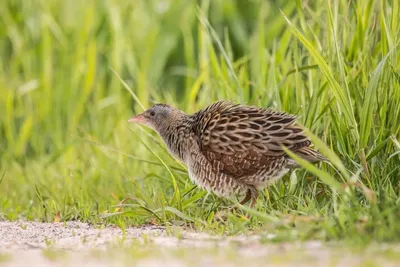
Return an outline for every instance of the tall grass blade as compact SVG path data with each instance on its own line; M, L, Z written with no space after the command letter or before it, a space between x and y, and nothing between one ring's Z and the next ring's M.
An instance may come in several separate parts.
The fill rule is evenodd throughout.
M142 105L142 104L138 97L136 95L128 85L120 76L112 67L111 69L114 74L120 81L123 85L125 89L129 92L135 101L141 108L143 111L147 109Z
M376 106L376 97L378 89L379 84L379 80L381 77L387 59L394 49L391 49L387 55L382 59L374 71L370 80L366 91L365 92L363 107L361 112L360 121L360 147L363 149L367 148L371 132L373 113Z
M168 172L170 175L174 190L175 193L173 198L174 202L177 202L180 209L182 208L180 192L176 179L174 175L168 165L151 149L136 133L129 128L130 130L146 148L147 150L157 157L157 158L162 164Z
M283 16L292 30L295 35L303 44L306 47L313 57L331 86L332 92L335 97L337 101L339 106L339 110L343 110L345 119L348 125L353 136L353 140L357 141L359 137L357 123L354 114L353 106L350 98L349 97L350 94L343 89L335 79L329 66L325 60L315 47L312 44L297 28L286 16L286 15L282 13Z
M283 148L288 155L292 158L300 165L309 171L317 176L322 182L330 187L334 190L341 190L341 184L333 177L328 173L319 169L312 164L305 160L301 158L285 147L283 147Z

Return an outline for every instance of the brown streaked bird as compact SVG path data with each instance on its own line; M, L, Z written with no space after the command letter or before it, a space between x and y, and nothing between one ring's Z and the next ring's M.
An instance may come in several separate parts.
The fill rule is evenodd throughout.
M259 190L268 186L282 177L291 169L301 167L286 154L282 147L282 145L302 158L312 163L326 160L321 154L311 148L311 142L295 122L296 116L268 109L247 106L225 101L219 101L191 115L169 105L163 104L154 105L144 112L131 118L128 122L135 122L143 124L155 130L161 137L167 146L170 153L187 165L190 179L199 186L214 193L218 196L228 198L235 196L244 197L240 204L244 204L251 200L251 208L255 204Z

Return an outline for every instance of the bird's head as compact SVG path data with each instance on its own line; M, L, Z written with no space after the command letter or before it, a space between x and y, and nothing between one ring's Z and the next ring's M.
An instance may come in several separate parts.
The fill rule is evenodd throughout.
M139 123L147 126L155 130L160 133L169 128L185 116L185 113L184 113L178 109L168 105L164 104L155 104L147 110L142 113L135 116L128 120L130 122Z

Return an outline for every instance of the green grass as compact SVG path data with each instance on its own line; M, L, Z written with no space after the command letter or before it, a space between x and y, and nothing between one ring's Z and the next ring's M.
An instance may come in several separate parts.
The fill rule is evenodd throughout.
M275 234L273 241L307 239L367 241L400 241L400 52L400 4L396 1L264 1L260 0L248 1L121 0L117 1L38 1L6 0L0 7L0 219L76 220L114 223L122 227L147 223L188 225L195 229L227 234L256 232ZM129 117L156 102L166 102L192 113L220 98L265 107L271 107L298 115L302 124L309 129L316 146L331 160L331 164L311 165L301 162L305 168L292 173L263 193L254 210L244 207L230 215L222 223L219 216L222 207L232 204L196 188L189 180L184 166L170 157L160 139L153 131L127 124Z

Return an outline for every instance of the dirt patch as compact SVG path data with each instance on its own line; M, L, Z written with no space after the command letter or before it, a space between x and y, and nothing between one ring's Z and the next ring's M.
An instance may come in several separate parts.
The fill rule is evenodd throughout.
M0 266L124 266L133 264L137 266L240 266L269 263L277 266L289 266L295 264L299 266L319 265L344 266L360 266L365 264L395 266L400 260L396 255L400 255L400 248L395 246L386 247L380 246L360 252L352 252L347 249L329 246L317 241L297 243L263 244L261 237L257 235L249 236L237 236L231 237L213 236L203 233L182 231L175 235L170 235L164 227L148 226L127 228L124 234L118 227L97 228L92 225L78 222L56 223L21 222L0 222Z
M85 248L98 248L120 240L124 237L128 239L136 239L142 236L147 235L156 236L165 235L165 229L160 227L150 226L135 228L126 228L125 236L120 228L114 227L101 228L85 223L77 222L55 223L21 222L0 222L0 247L4 249L22 249L45 248L50 246L54 248L74 250L79 250Z

